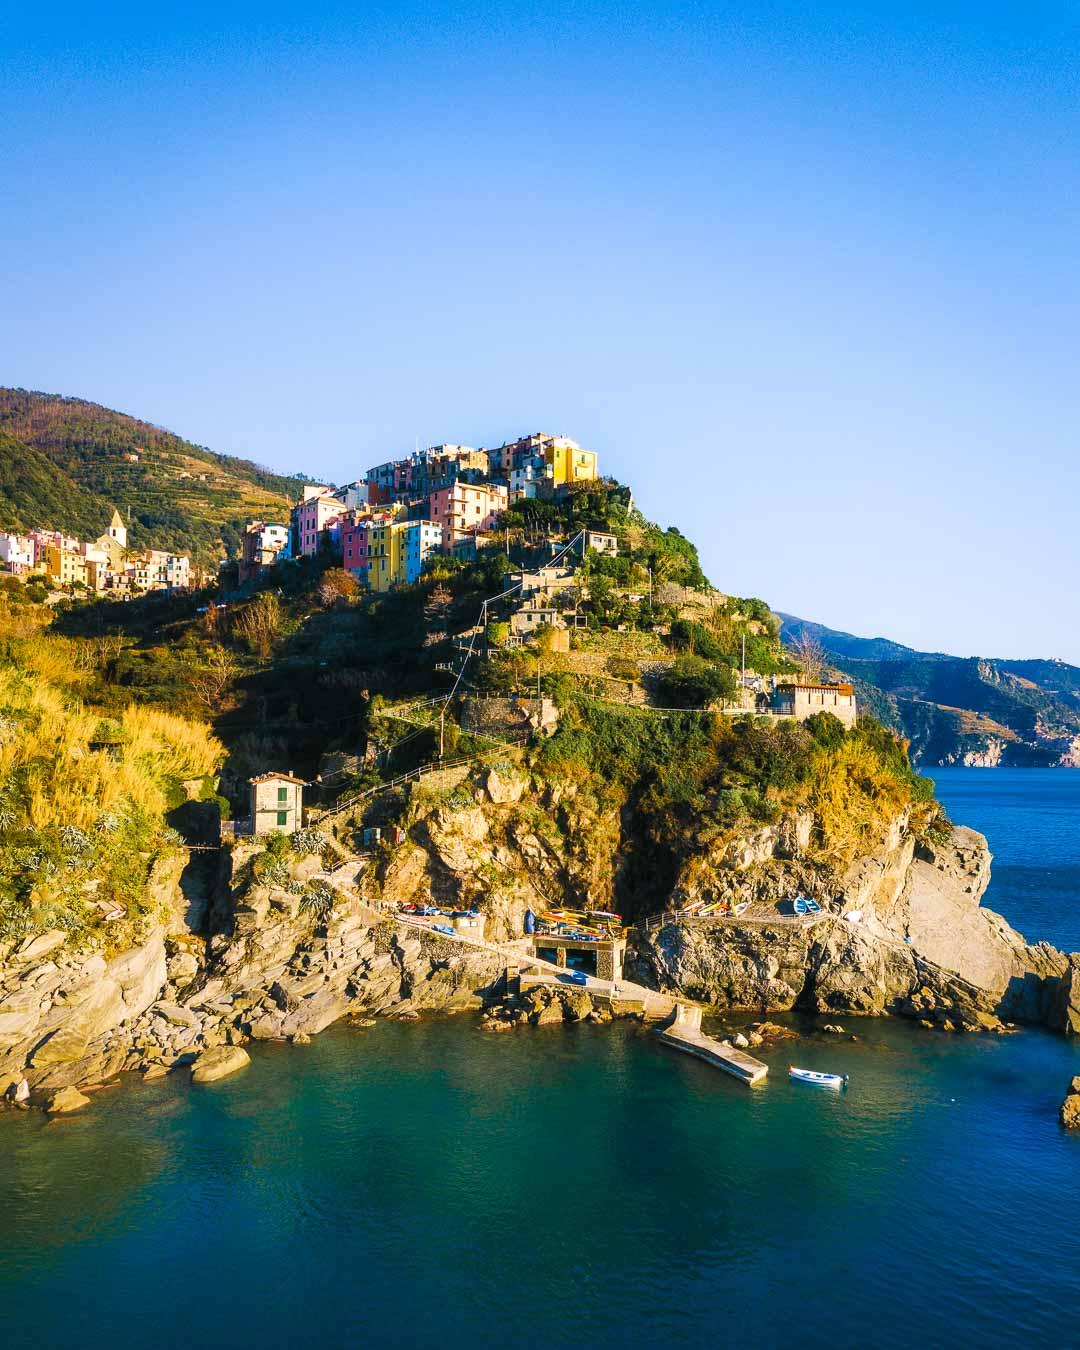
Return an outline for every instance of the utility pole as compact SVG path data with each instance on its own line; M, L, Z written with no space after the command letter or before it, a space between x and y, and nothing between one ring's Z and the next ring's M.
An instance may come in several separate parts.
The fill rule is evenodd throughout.
M444 756L445 713L445 709L446 705L444 701L441 707L440 712L439 754L439 759L441 763Z
M741 687L745 689L746 683L746 635L744 630L742 634L741 647Z

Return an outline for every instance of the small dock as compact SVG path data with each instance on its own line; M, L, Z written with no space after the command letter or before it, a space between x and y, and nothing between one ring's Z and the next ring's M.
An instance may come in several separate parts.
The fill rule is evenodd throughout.
M726 1045L701 1033L701 1008L677 1003L674 1022L657 1033L664 1043L697 1057L717 1067L748 1085L755 1085L767 1076L768 1066L736 1047Z

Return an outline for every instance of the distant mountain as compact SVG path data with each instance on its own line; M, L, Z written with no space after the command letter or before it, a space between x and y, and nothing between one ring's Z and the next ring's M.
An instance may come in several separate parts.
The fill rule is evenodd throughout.
M882 721L900 730L910 739L913 758L927 764L1025 765L1062 765L1080 768L1080 669L1057 660L1016 660L956 657L941 653L920 652L884 638L863 638L789 615L782 615L782 638L789 644L806 634L816 639L838 671L855 684L860 703Z
M98 536L106 527L114 504L128 522L132 547L158 547L189 554L207 567L238 551L243 525L252 517L284 519L305 478L276 474L250 461L212 452L151 424L83 400L0 387L0 529L56 528L84 538Z

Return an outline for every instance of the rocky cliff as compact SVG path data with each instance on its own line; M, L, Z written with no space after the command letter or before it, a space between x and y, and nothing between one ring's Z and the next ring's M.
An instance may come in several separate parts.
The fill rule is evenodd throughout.
M247 843L226 851L202 893L176 872L158 923L122 952L68 951L60 931L26 941L0 965L0 1096L61 1110L84 1104L76 1091L128 1070L151 1076L252 1039L306 1039L344 1016L413 1016L422 1011L478 1008L498 991L506 958L386 920L393 902L427 900L481 908L494 941L518 935L525 908L571 903L610 908L617 894L626 820L587 793L532 784L522 765L502 764L414 790L399 806L403 837L366 860L325 872L323 857L293 857L268 877L256 867L263 845ZM704 897L748 902L740 919L689 921L639 918L631 975L645 984L724 1008L905 1015L948 1028L992 1028L1001 1019L1041 1022L1080 1035L1080 960L1026 940L979 902L989 878L990 855L982 835L959 828L938 845L917 842L903 813L884 838L842 869L815 851L811 818L799 815L705 848L682 864L671 899L679 907ZM809 920L785 914L786 897L816 895L823 913ZM245 1059L220 1055L204 1062L206 1079Z
M979 903L989 881L991 857L984 836L960 827L941 845L917 844L898 820L890 840L837 875L786 853L782 840L775 841L772 855L731 879L731 893L752 902L742 919L664 923L642 936L637 949L638 974L665 988L722 1007L771 1011L799 1008L820 1012L876 1015L894 1013L949 1027L990 1026L998 1018L1076 1028L1079 958L1068 958L1045 943L1029 944L1003 918ZM814 919L762 912L761 893L817 895L823 913Z

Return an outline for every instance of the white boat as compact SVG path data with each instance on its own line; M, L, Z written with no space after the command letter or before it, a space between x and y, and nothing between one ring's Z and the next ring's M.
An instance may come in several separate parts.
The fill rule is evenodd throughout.
M848 1083L848 1076L844 1075L825 1073L789 1066L789 1077L798 1081L806 1082L814 1085L835 1088L842 1088Z

